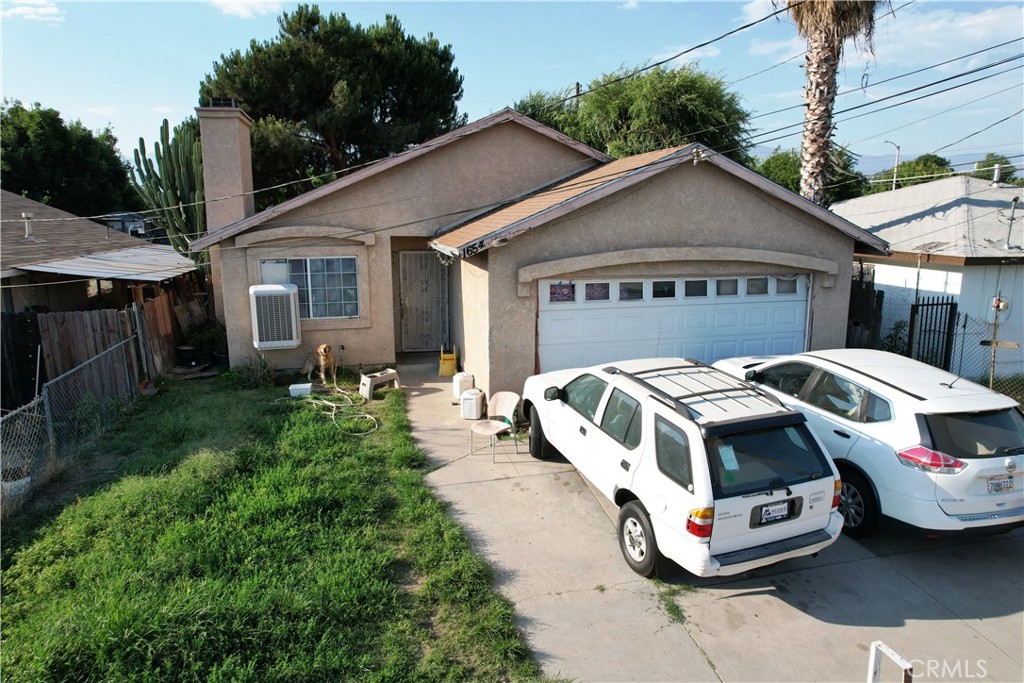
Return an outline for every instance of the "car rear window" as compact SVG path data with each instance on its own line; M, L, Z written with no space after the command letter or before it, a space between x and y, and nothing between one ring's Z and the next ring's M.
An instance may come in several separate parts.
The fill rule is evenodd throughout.
M773 427L708 438L706 442L715 499L734 497L797 484L833 475L831 466L804 424Z
M1024 416L1016 409L974 413L936 414L924 416L933 440L932 446L939 451L956 458L975 458L998 457L1013 453L1020 453L1024 447Z

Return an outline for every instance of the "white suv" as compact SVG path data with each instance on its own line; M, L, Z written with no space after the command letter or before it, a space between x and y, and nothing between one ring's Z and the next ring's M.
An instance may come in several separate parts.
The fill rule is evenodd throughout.
M716 362L715 366L773 392L785 404L804 413L810 425L836 463L843 481L842 502L846 534L857 537L870 533L884 516L930 532L1003 530L1024 524L1024 419L1015 400L943 370L893 353L862 349L837 349L786 356L729 358Z
M777 399L745 382L698 362L672 358L621 361L612 365L550 372L527 378L523 393L523 410L530 420L530 451L536 457L547 457L559 451L604 495L619 506L618 535L623 556L632 569L643 576L654 575L659 552L697 576L732 575L794 557L813 554L833 543L842 531L842 517L838 512L840 484L834 465L807 426L801 413L785 408Z

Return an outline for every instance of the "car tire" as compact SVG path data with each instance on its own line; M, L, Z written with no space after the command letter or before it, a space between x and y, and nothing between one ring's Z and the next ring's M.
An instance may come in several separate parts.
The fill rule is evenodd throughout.
M557 453L545 436L537 410L535 406L530 406L529 423L530 421L529 444L529 450L532 457L539 459L547 459L554 456Z
M619 513L617 526L620 549L628 565L638 574L645 577L652 577L655 573L659 553L654 533L647 511L639 501L630 501L622 506Z
M844 518L843 532L854 539L866 536L874 531L878 524L878 508L876 498L872 488L867 479L856 472L846 471L841 474L842 486L839 510Z

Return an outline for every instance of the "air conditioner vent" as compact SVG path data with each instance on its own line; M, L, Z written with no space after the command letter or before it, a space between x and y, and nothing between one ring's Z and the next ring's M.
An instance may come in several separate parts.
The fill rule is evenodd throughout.
M259 350L270 349L295 348L301 345L301 332L300 328L298 290L297 285L258 285L249 287L254 347Z

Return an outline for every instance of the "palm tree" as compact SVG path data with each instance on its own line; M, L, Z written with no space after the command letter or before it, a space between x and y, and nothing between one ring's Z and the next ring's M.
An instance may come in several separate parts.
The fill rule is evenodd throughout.
M805 64L807 83L804 96L807 104L801 149L801 195L818 204L824 204L828 175L832 128L832 111L836 93L836 75L841 60L843 44L849 38L863 38L867 50L871 53L876 8L881 4L881 0L786 0L788 13L796 25L799 34L807 40L808 48Z

